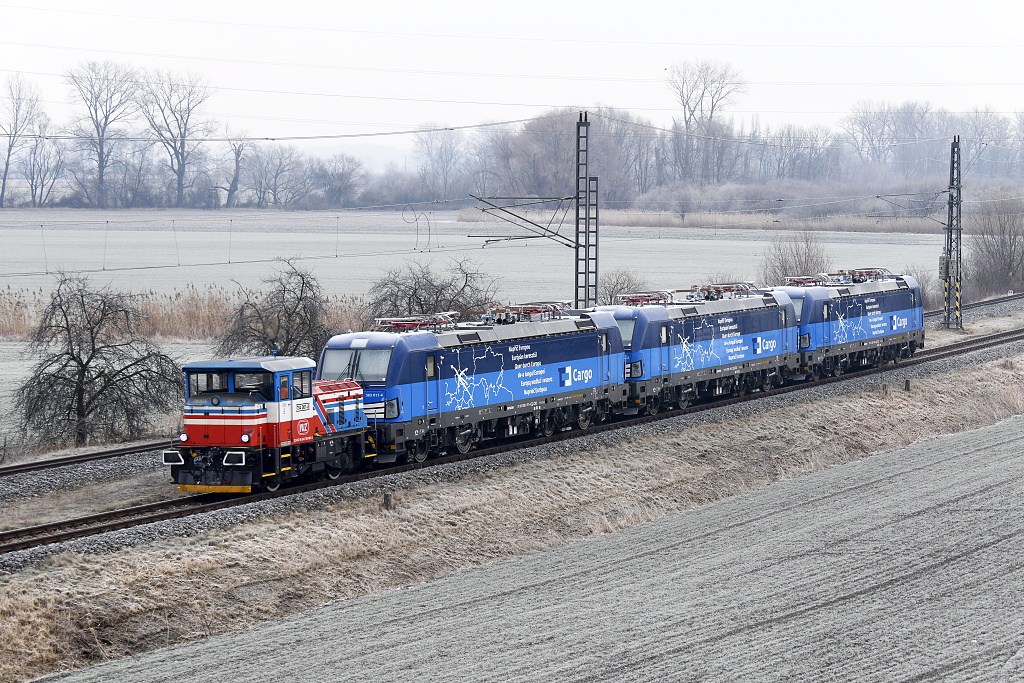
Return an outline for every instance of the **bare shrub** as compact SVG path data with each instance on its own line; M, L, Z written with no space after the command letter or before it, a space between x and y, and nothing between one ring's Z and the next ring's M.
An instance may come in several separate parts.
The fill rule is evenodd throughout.
M599 301L601 305L613 305L619 303L617 297L621 294L646 290L651 286L641 273L631 269L614 269L600 276L599 281Z
M404 267L391 269L373 283L366 297L364 312L367 321L381 317L437 313L451 311L467 312L484 310L497 298L498 280L481 271L470 259L452 260L444 272L434 272L431 263L408 261Z
M762 286L771 286L783 284L787 276L806 275L827 272L832 268L832 259L820 238L812 233L804 231L793 235L773 237L767 246L759 264L758 281Z
M934 310L942 305L942 292L938 281L937 266L930 266L926 264L917 263L904 266L904 273L914 278L920 287L922 304L925 310Z
M966 217L964 223L965 232L969 233L968 244L969 257L965 267L966 280L970 285L976 297L1004 293L1008 290L1021 291L1024 287L1024 200L1017 198L998 198L994 200L977 203L976 210Z
M104 288L94 289L86 279L59 273L55 290L30 337L30 348L40 359L18 392L15 409L20 416L22 428L40 442L48 445L71 444L81 446L96 438L109 441L136 438L151 429L153 419L178 404L184 393L178 364L146 338L150 323L138 305L138 297Z
M38 294L34 292L30 293L25 290L12 290L9 285L6 290L0 292L0 337L13 338L23 338L31 334L33 323L33 311L37 309L39 302Z
M240 287L239 303L231 314L229 324L216 351L217 355L228 356L241 354L270 355L275 352L287 356L303 356L318 358L330 335L326 322L329 303L318 281L310 271L298 267L293 260L282 260L280 269L272 276L261 281L265 288L252 290Z

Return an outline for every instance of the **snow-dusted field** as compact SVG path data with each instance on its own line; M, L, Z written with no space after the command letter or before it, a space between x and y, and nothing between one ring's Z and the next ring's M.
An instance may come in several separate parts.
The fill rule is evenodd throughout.
M802 477L624 531L594 537L383 594L338 602L285 620L104 665L58 678L67 681L254 681L531 680L1020 680L1024 673L1024 573L1024 418L1017 417L991 427L944 437Z
M574 278L573 251L550 240L536 239L492 242L485 247L485 238L529 234L499 222L458 222L456 211L320 212L127 210L123 211L54 210L7 210L0 217L0 238L5 246L0 285L34 290L51 288L53 270L85 271L94 280L134 291L169 292L189 284L234 286L234 280L251 287L272 272L274 257L299 257L332 295L364 295L374 280L409 260L432 261L442 269L450 259L470 258L485 272L500 278L502 295L513 302L572 298ZM642 271L653 288L683 288L717 275L753 278L767 242L779 232L760 228L651 228L602 225L600 252L602 270L625 268ZM820 236L834 256L837 268L884 266L896 271L917 262L933 269L942 249L943 235L928 234L821 232ZM530 215L534 219L572 238L575 229L572 216Z

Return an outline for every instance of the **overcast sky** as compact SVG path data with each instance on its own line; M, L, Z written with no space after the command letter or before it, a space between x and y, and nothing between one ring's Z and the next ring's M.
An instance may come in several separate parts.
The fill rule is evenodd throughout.
M858 100L924 100L956 112L984 106L1008 114L1024 109L1024 35L1011 3L979 2L737 2L560 2L529 0L506 2L397 2L393 0L348 0L329 2L176 1L171 3L22 1L0 3L0 78L17 71L39 86L46 109L59 124L68 118L68 91L61 75L67 68L88 60L119 60L136 66L202 73L216 90L207 112L239 132L258 137L375 134L412 129L429 122L455 126L529 118L553 107L585 108L603 105L628 109L665 126L677 110L664 80L673 62L708 58L730 62L749 82L748 91L729 108L738 121L834 125ZM336 144L376 144L408 148L409 135L347 140Z

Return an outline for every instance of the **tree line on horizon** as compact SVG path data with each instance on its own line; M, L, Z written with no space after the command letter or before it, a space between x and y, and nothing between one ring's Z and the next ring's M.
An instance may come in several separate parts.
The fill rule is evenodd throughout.
M54 123L43 109L38 88L18 73L8 78L0 107L0 207L61 207L126 208L149 207L325 209L400 206L412 203L464 200L469 194L555 198L573 194L576 110L552 110L521 124L484 126L466 131L428 123L413 138L416 167L408 171L393 164L376 173L350 154L317 156L290 144L255 142L204 112L215 91L200 74L136 70L114 61L80 63L63 76L76 110L72 120ZM665 83L680 111L665 128L623 109L599 108L590 112L591 173L601 178L601 200L604 206L689 213L701 210L773 210L763 187L781 197L808 198L839 188L901 189L924 197L902 208L909 213L934 211L936 198L926 193L947 184L950 139L961 134L963 164L976 182L1019 182L1024 174L1024 111L1010 117L985 107L958 114L921 102L858 102L837 128L788 124L773 127L729 116L728 105L747 88L741 74L729 64L710 61L676 63ZM832 205L816 212L848 212L851 206Z

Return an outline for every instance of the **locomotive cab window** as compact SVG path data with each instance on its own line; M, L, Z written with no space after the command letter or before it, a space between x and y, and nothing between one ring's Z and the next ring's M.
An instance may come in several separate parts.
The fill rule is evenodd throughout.
M224 392L228 391L228 372L224 371L215 371L211 372L188 372L189 396L205 393Z
M289 400L289 379L288 375L281 375L279 382L279 400L284 401Z
M802 312L804 301L804 297L793 297L791 300L793 304L796 319L798 322L801 321Z
M426 359L426 379L434 379L436 375L436 362L435 355L428 355Z
M632 337L636 323L636 319L616 319L616 323L620 330L623 344L626 349L631 348Z
M823 305L822 311L823 319L828 320L829 318L829 305L827 303Z
M668 325L662 325L660 329L660 343L665 346L668 342Z
M272 373L266 372L236 372L234 378L234 387L236 392L245 393L249 393L255 397L257 396L265 400L272 401L274 392L274 385Z
M608 353L609 349L608 344L607 334L603 332L600 336L601 352L604 353Z
M294 372L293 391L293 399L309 398L312 394L311 387L311 370L299 372Z

